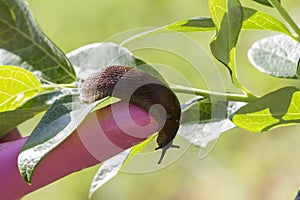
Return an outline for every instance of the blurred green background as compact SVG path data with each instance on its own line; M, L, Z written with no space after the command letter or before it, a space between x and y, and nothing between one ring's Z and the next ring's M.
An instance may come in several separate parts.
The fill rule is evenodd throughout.
M262 134L252 133L236 128L222 135L213 151L204 159L198 159L199 148L190 147L181 158L168 167L154 172L141 174L121 173L98 190L92 198L93 200L104 199L120 199L124 200L135 199L178 200L194 200L198 199L211 200L227 199L238 200L242 199L273 200L293 199L300 185L300 162L298 158L300 154L299 144L300 140L299 130L300 126L281 128ZM101 0L72 1L60 0L28 0L31 9L40 26L47 35L66 53L83 45L95 42L110 41L109 37L118 38L117 34L121 33L121 38L125 39L124 34L130 36L134 31L129 31L129 34L122 32L138 28L162 26L178 20L199 16L208 16L208 6L206 0L143 0L111 0L107 1ZM238 72L241 82L254 93L260 95L287 85L300 85L296 80L282 80L259 73L247 60L247 50L255 40L275 33L264 31L242 32L238 49ZM91 181L98 167L96 166L71 175L26 196L23 200L46 200L50 199L75 200L81 200L88 199L88 192ZM139 56L149 62L155 62L161 64L186 65L183 61L178 61L167 55L157 53L137 51ZM296 0L283 0L284 5L296 21L300 24L300 2ZM213 33L191 33L187 35L192 38L208 52L208 42ZM232 85L224 67L217 64L218 69L222 75L225 88L229 91L236 91ZM251 6L269 13L278 16L272 9L263 7L249 0L243 0L243 5ZM202 71L212 62L203 55L199 56L199 60L203 60ZM205 87L205 81L199 79L199 88ZM174 48L181 48L181 41L178 40ZM210 77L204 78L215 81L215 77L213 73ZM185 49L187 53L190 49Z

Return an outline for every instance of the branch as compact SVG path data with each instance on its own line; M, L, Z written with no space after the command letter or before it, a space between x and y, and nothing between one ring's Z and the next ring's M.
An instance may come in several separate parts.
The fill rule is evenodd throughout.
M242 94L227 93L217 92L210 91L196 88L187 87L179 85L171 84L170 83L170 87L174 92L181 93L199 95L207 98L216 97L223 98L229 101L249 102L256 100L258 97L255 96L251 94L246 95Z

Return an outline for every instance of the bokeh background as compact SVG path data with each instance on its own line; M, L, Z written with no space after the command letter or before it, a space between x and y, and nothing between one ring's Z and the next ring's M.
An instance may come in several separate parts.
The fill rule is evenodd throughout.
M199 149L191 146L178 160L168 167L151 173L136 174L130 173L121 173L102 187L93 195L92 200L109 199L118 199L127 200L132 199L183 200L217 200L221 199L244 200L274 200L293 199L300 185L300 163L299 159L300 151L299 145L300 141L300 125L289 127L281 128L265 133L252 133L236 128L223 134L212 152L203 159L198 159ZM78 0L69 1L63 0L28 0L31 9L40 26L47 35L66 53L83 45L96 42L109 41L118 34L137 28L154 27L159 27L178 20L199 16L209 16L207 1L203 0L116 0L88 0L84 1ZM283 80L259 73L247 60L247 50L256 39L276 34L268 31L250 31L242 32L238 47L238 73L240 81L249 89L255 93L261 95L287 85L299 86L299 82L295 80ZM50 199L65 200L81 200L88 199L88 190L94 174L99 166L95 166L64 178L24 197L23 200L46 200ZM140 57L149 62L178 65L180 61L162 55L140 53ZM282 0L284 5L296 21L300 24L300 2L296 0ZM208 52L208 41L214 35L211 33L191 33L187 34ZM236 91L231 84L225 67L217 64L223 79L223 83L227 91ZM243 0L242 4L267 12L280 18L272 9L261 6L249 0ZM29 127L35 121L31 121L20 127L22 132L26 134L30 132ZM203 62L203 67L210 67L208 62ZM178 41L174 45L180 48L182 44ZM214 79L214 75L204 78ZM206 87L201 83L198 88ZM207 60L201 55L199 59Z

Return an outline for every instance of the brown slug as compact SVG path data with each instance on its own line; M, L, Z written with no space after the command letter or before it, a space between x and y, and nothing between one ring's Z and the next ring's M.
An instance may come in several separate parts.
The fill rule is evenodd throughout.
M161 129L160 130L157 139L158 147L155 149L174 147L178 147L171 144L178 130L181 113L181 109L180 104L176 96L166 84L154 77L140 70L125 66L108 66L104 70L94 73L85 80L81 80L79 84L79 90L80 98L82 102L90 103L108 96L116 97L142 108L149 112L151 116L155 118L159 123ZM162 149L164 154L166 149ZM162 107L164 108L162 113ZM162 156L160 160L161 162ZM161 106L154 106L159 105Z

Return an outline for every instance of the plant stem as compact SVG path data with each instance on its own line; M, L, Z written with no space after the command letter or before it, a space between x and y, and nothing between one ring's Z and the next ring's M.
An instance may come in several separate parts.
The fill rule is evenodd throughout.
M57 88L62 88L60 89L69 88L76 88L77 86L73 83L69 84L44 84L43 87L45 90L53 90Z
M297 41L300 41L300 30L296 23L295 22L288 13L282 6L278 1L279 0L269 0L269 1L272 5L286 21L292 29L294 32L295 35L296 33L295 39L297 39Z
M226 98L226 100L230 101L249 102L253 101L257 99L257 97L252 95L246 96L248 95L238 94L229 93L215 92L209 91L196 88L192 88L179 85L171 84L170 83L170 88L175 92L189 94L193 94L203 96L209 98L213 97L211 96Z
M243 90L246 95L244 95L248 97L247 98L255 100L253 99L257 99L257 97L250 91L241 84L240 83L237 78L237 76L235 76L235 82L234 82L236 87L241 88L239 89ZM227 94L226 92L225 94Z

